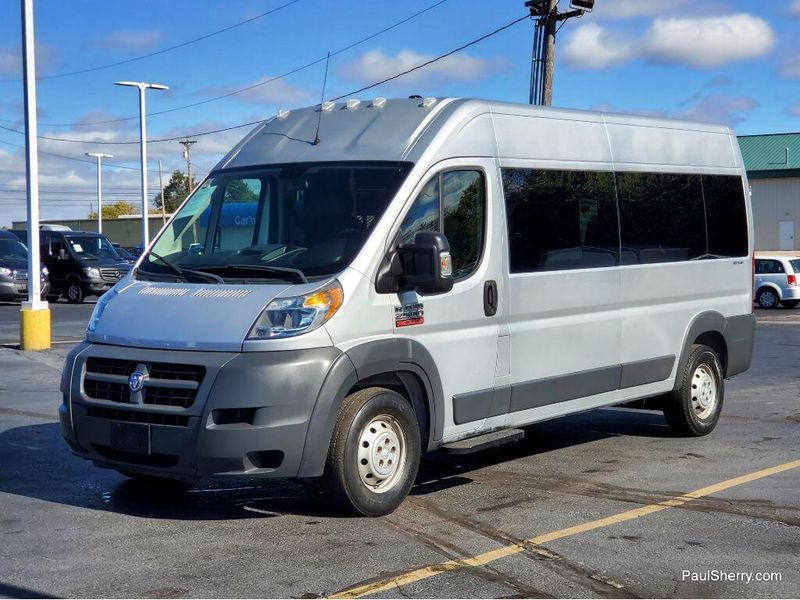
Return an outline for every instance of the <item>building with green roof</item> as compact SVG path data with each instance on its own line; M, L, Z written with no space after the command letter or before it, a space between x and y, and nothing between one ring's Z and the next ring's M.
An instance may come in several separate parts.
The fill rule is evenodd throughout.
M800 223L800 133L739 136L739 142L752 193L752 200L755 235L755 246L757 250L783 250L787 251L800 250L798 242Z

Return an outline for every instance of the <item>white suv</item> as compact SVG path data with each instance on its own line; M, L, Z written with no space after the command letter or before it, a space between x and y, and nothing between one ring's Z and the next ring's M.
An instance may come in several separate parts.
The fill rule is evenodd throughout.
M774 255L758 255L755 260L754 278L755 300L761 308L776 308L779 303L788 308L795 308L800 302L800 289L797 279L800 274L800 257L793 257Z

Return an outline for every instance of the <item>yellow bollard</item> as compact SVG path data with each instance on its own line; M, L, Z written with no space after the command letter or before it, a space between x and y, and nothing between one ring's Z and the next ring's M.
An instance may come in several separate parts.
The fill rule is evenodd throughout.
M46 350L51 348L51 317L49 308L39 309L31 309L23 307L20 312L21 317L20 326L20 350L33 351Z

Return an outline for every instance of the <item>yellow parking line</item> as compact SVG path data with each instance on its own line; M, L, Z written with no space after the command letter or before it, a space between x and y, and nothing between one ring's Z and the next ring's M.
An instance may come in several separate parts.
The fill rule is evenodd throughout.
M793 461L733 478L660 502L538 536L525 540L526 546L539 545L634 519L675 507L681 506L701 498L766 477L800 467L800 460ZM502 558L523 552L527 548L519 544L511 544L476 556L459 560L452 560L420 568L394 577L382 579L334 594L332 598L357 598L374 595L397 587L432 577L440 573L470 567L482 566Z

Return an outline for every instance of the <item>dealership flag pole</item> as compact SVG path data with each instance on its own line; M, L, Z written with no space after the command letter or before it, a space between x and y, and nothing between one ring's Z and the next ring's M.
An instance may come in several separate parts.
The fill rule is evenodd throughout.
M21 0L23 57L24 107L26 142L27 233L28 251L28 276L27 280L28 294L27 302L22 303L20 327L20 349L25 350L43 350L51 348L50 327L50 312L47 302L41 299L41 277L39 231L38 147L37 142L36 84L33 0Z

